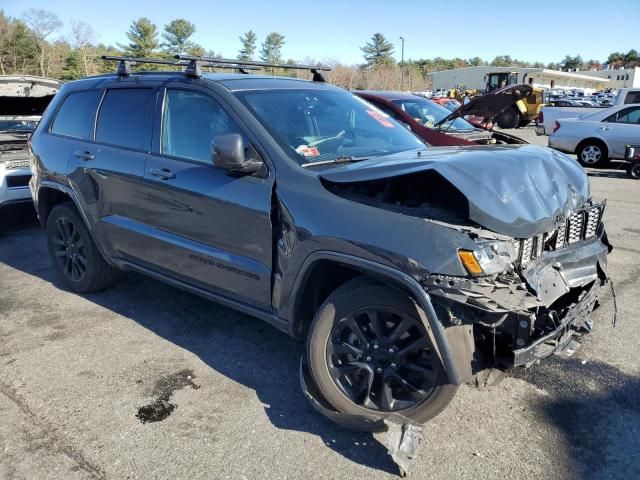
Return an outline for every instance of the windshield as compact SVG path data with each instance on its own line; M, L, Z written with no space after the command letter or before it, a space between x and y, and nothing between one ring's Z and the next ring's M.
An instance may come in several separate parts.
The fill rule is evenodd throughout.
M435 124L439 122L451 113L447 108L429 100L417 97L414 99L409 99L395 100L392 102L398 105L417 122L425 127L434 128ZM475 127L462 118L458 118L452 121L448 121L443 124L441 129L451 131L473 131Z
M21 131L30 132L34 131L37 125L37 121L27 120L0 120L0 132L5 131Z
M371 157L424 148L425 144L405 128L376 108L349 93L338 90L287 90L250 91L237 93L238 97L251 109L258 119L292 158L302 165L316 162L329 161L344 157Z

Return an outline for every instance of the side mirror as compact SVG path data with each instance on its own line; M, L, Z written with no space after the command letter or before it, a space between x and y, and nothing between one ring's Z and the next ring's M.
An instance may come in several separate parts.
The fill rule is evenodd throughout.
M215 136L212 142L212 147L211 152L213 165L231 172L252 174L261 170L263 166L262 162L258 159L245 158L244 143L241 135L236 133Z

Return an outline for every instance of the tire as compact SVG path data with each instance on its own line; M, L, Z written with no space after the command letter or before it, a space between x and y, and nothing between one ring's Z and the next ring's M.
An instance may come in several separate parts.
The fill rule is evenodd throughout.
M523 128L527 126L531 123L531 120L527 119L521 119L518 124L517 128Z
M639 180L640 178L640 162L638 162L631 164L627 169L627 173L631 179Z
M515 107L511 107L501 113L498 117L497 122L499 127L503 129L512 129L517 127L521 120L521 115L519 110Z
M307 339L307 358L310 372L323 398L338 411L345 414L365 416L378 415L391 412L400 414L418 423L424 423L436 416L450 403L457 390L457 386L450 384L443 367L433 348L419 315L419 308L414 301L404 294L363 277L359 277L349 281L334 291L319 309L312 323ZM370 319L369 314L358 316L365 309L378 312L379 318L384 320L382 330L389 334L384 338L391 339L394 334L393 326L397 326L404 320L412 325L405 338L396 342L380 342L377 351L374 332L369 327L374 323L369 323L359 330L369 341L365 344L350 330L351 320L361 325ZM419 337L420 349L401 359L401 355L414 340ZM365 367L343 376L334 372L340 369L350 371L354 363ZM382 393L386 390L381 382L385 382L393 400L385 403ZM353 338L350 345L338 341L345 332L352 332L347 338ZM357 355L352 351L354 343L363 347L363 353ZM355 395L356 385L360 387L361 395ZM430 372L425 376L416 368ZM416 384L425 395L415 390ZM423 363L427 355L431 363ZM398 317L397 323L392 323L397 313ZM423 378L424 383L419 383L417 377ZM346 348L350 353L340 353ZM399 382L404 377L405 385ZM351 383L351 392L347 391Z
M95 245L83 221L72 203L64 203L55 206L50 213L46 225L46 230L49 253L56 271L66 287L78 293L86 293L98 291L112 285L118 278L120 271L107 264Z
M578 162L584 167L596 168L604 166L608 161L608 151L606 145L598 140L588 140L579 145L576 152Z

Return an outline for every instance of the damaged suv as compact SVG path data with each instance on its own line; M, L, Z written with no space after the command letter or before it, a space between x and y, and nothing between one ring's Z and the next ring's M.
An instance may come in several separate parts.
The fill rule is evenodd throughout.
M113 284L122 270L135 270L264 320L296 338L307 338L301 376L316 405L333 418L350 418L362 429L395 414L414 422L425 422L446 407L460 384L489 369L527 366L552 354L575 350L579 336L591 329L590 313L598 303L599 288L607 282L606 263L609 247L602 220L604 205L591 198L587 176L575 160L545 147L507 145L434 148L428 146L389 116L351 93L323 82L322 70L311 66L315 80L229 73L202 73L198 59L181 57L186 71L130 72L128 60L122 60L117 73L67 83L53 101L32 138L34 179L31 192L56 270L68 288L78 292L92 292ZM215 59L216 65L238 66L236 61Z

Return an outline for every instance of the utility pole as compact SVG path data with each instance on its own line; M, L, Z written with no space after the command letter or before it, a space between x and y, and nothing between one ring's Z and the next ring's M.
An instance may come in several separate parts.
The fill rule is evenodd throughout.
M399 38L401 41L401 79L400 88L401 92L403 90L404 76L404 45L405 41L404 37L400 36Z

